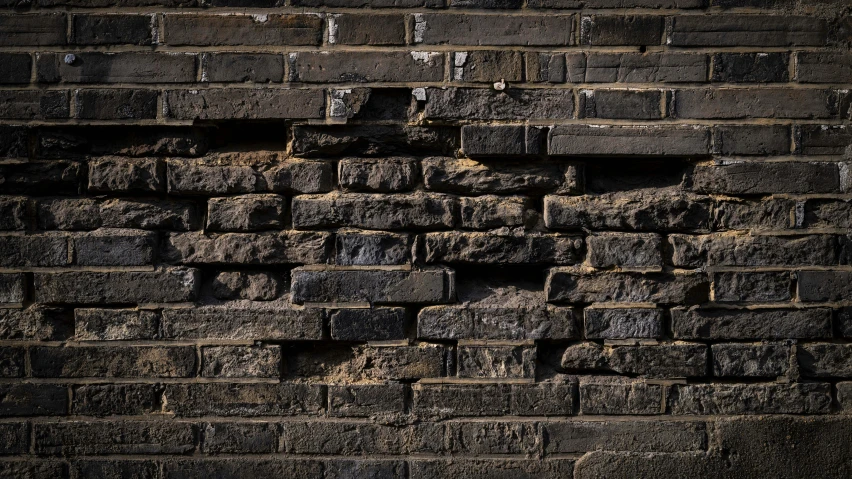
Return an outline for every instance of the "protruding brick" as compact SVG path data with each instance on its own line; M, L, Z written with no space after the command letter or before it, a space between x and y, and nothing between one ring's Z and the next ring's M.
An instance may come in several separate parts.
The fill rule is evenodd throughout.
M48 378L70 377L167 378L194 377L196 364L194 348L186 346L167 347L163 346L135 346L131 347L113 346L101 347L37 347L29 351L33 377Z
M180 417L193 417L214 415L219 416L266 416L315 415L323 410L324 394L325 386L289 383L245 383L241 384L212 383L208 384L165 384L164 401L167 410Z
M455 298L454 281L454 271L444 268L436 268L408 271L358 269L354 270L326 270L302 267L292 270L292 294L294 303L313 302L358 302L391 303L442 303L451 301Z
M702 303L708 299L709 285L705 275L697 273L666 274L660 273L644 273L585 272L572 268L552 268L547 275L546 286L547 301L557 302L580 303L603 302L642 302L691 304Z
M831 404L830 384L824 383L802 383L782 384L770 383L736 384L717 383L710 384L673 385L668 400L668 406L674 415L723 415L746 414L823 414L829 412Z
M278 195L264 194L266 195L245 195L236 197L212 198L208 200L207 231L254 231L281 228L283 224L283 218L286 207L286 199Z
M428 190L452 192L463 194L476 194L489 193L502 194L551 192L567 194L581 192L584 184L581 166L573 165L563 165L553 162L532 163L480 162L469 160L438 157L431 157L423 160L423 172L425 185Z
M459 344L458 349L458 376L469 378L534 378L536 366L536 347L527 345L489 345Z
M709 199L688 193L674 192L663 196L656 191L624 192L608 193L595 196L544 196L544 220L549 229L579 230L583 228L594 229L617 229L647 231L656 230L706 229L709 225L711 206Z
M165 187L164 169L162 163L154 158L134 158L104 157L90 160L88 164L89 172L88 187L89 191L99 193L146 193L163 191Z
M158 314L153 311L138 310L79 308L74 310L74 323L75 339L80 341L93 340L150 340L158 338Z
M300 229L314 229L346 226L359 228L396 230L403 229L440 229L452 227L455 221L456 203L452 197L445 195L417 192L419 193L390 195L335 193L328 195L303 195L292 198L292 214L294 227Z
M765 343L751 344L734 343L730 344L711 344L711 351L713 375L719 377L765 377L772 378L782 376L786 373L790 365L790 345L782 343Z
M405 308L393 307L391 308L352 309L343 309L337 310L330 315L330 322L331 338L335 340L350 341L370 341L401 340L405 338L406 320L406 313Z
M590 307L584 309L585 335L586 339L607 339L660 338L664 336L663 310L659 309L637 308L594 308Z
M253 309L209 306L186 309L164 309L162 313L162 338L182 340L191 339L249 340L253 341L276 340L322 340L323 311L319 309L294 307L281 307L273 309Z
M281 375L281 346L273 345L264 347L252 346L218 346L202 347L201 352L201 377L232 378L243 377L276 378Z
M411 190L420 178L419 162L412 158L400 157L392 157L384 159L342 159L338 165L338 174L340 186L350 191L383 192L395 192Z
M703 377L707 371L708 349L706 345L693 343L667 343L655 345L626 345L604 346L591 342L586 342L568 346L560 359L562 368L581 371L600 371L656 378Z
M680 339L797 339L810 339L831 337L831 310L822 308L814 309L768 309L734 310L721 309L717 310L690 308L692 309L674 308L672 312L672 321L673 337Z
M149 272L81 272L37 273L35 279L35 297L38 302L51 303L95 303L116 304L139 303L174 302L192 301L196 298L199 281L199 272L193 269L181 268L166 268Z
M582 260L583 243L581 237L564 235L525 234L521 232L448 232L444 233L428 233L421 236L424 250L424 262L429 263L494 264L575 264Z

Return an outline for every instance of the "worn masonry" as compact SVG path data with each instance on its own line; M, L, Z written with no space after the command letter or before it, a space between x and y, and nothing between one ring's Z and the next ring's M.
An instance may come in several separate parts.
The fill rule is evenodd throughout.
M488 478L849 478L852 469L852 2L840 0L0 0L0 478Z

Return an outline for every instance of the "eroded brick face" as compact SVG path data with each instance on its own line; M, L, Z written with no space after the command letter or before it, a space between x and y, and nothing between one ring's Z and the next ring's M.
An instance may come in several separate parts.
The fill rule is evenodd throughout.
M307 478L777 478L852 478L852 3L839 0L0 0L0 477L79 479L123 477L154 479L280 477Z

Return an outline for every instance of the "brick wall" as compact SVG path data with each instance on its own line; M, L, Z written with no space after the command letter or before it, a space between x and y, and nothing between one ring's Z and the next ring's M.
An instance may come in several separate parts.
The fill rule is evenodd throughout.
M852 473L852 113L852 3L837 0L0 0L0 478L230 478L234 477L413 478L851 477Z

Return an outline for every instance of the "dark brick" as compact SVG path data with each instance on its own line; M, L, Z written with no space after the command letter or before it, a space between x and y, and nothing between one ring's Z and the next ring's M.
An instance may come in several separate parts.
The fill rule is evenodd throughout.
M444 54L435 52L362 52L300 52L291 54L290 59L289 80L295 82L316 83L391 82L442 81L444 74Z
M574 303L609 302L663 303L694 304L705 302L709 294L709 283L704 275L694 273L673 275L660 273L583 272L572 268L552 268L548 274L545 287L548 301Z
M111 45L116 44L149 45L153 42L152 31L156 28L152 15L84 15L74 14L72 18L71 43L81 45Z
M712 81L729 82L761 83L770 82L787 82L789 78L788 64L790 55L781 53L719 53L712 56Z
M26 353L24 348L2 346L0 349L0 378L19 378L25 376L25 357Z
M81 52L73 54L73 60L69 57L70 63L66 63L66 57L62 54L39 54L36 68L38 82L53 83L61 81L69 83L187 83L196 81L196 55L180 53L159 53L125 52L110 53L102 52Z
M798 297L800 301L848 301L852 296L852 284L849 283L852 278L852 273L845 271L801 271L796 273L798 279L797 283L798 287Z
M325 99L322 90L290 89L266 89L262 90L241 88L194 90L167 90L164 94L164 109L167 109L169 118L188 120L239 119L294 119L323 118L325 114Z
M32 67L32 56L28 53L2 53L0 56L0 84L21 84L30 82Z
M110 385L91 384L73 387L72 413L87 416L142 415L158 412L160 408L159 400L160 386L156 384L126 384Z
M34 448L37 454L48 455L58 455L139 454L181 454L191 452L195 449L194 442L196 433L194 424L169 421L100 421L96 422L71 421L59 423L37 423L32 426L35 444Z
M0 413L4 416L55 416L68 414L68 389L66 385L19 383L17 384L0 384Z
M572 81L585 82L629 82L644 83L667 82L707 82L708 55L675 52L669 53L623 53L589 52L585 54L568 54L568 76Z
M786 339L810 339L831 337L831 310L822 308L814 309L773 309L769 308L744 310L675 308L671 311L673 337L677 339Z
M717 126L713 129L714 141L714 152L726 155L781 155L790 153L791 145L791 136L790 127L778 125L765 126L761 125L737 125L735 126Z
M185 309L164 309L162 313L162 338L182 340L195 339L211 340L215 339L226 340L256 341L269 340L320 340L323 336L322 332L324 313L322 309L281 307L274 309L259 309L218 307L213 306Z
M211 82L270 82L279 83L283 81L284 75L284 56L277 54L216 53L210 53L203 56L203 69L202 79Z
M41 14L29 14L14 13L0 15L0 46L37 46L60 45L66 44L66 29L67 19L65 13Z
M574 117L574 105L573 92L569 90L527 89L511 89L503 91L468 88L426 88L427 99L424 114L427 119L466 120L476 119L489 120L511 120L519 118L538 119L569 119Z
M48 233L41 235L0 235L0 267L51 267L64 266L70 264L68 249L68 237L61 235Z
M396 383L385 383L387 384L329 386L329 392L328 407L330 416L351 417L364 417L387 413L402 413L405 406L406 387L402 384Z
M542 424L544 434L549 438L545 450L547 454L570 453L579 453L598 450L645 452L671 452L704 450L708 442L705 423L681 421L635 421L592 421L546 422Z
M404 191L413 189L420 178L419 162L412 158L402 157L393 157L378 159L366 159L344 158L338 164L338 174L340 186L350 191L384 192Z
M591 342L573 344L566 348L561 358L560 366L567 370L585 372L594 371L609 372L626 375L636 375L653 378L700 377L706 375L709 350L706 345L694 343L666 343L654 345L626 345L604 346Z
M445 154L453 153L458 147L459 143L456 129L443 126L375 125L327 126L304 126L294 126L293 153L297 156L356 155L361 154L367 156L407 154L413 149L424 155Z
M23 303L25 299L26 287L26 279L23 273L0 273L0 303Z
M642 338L662 338L664 334L664 321L663 310L659 309L639 308L584 308L585 338L590 339L619 339Z
M75 90L74 97L77 107L74 118L83 119L130 119L134 120L153 119L157 118L157 103L158 93L154 91L129 89L111 90L98 89L100 90Z
M96 200L85 198L75 198L71 199L61 198L55 198L38 201L36 208L37 221L39 229L50 230L56 229L63 230L89 230L96 229L102 225L99 206Z
M404 45L406 40L405 18L400 14L338 14L328 17L329 29L329 43L347 45Z
M655 415L663 413L661 404L663 397L664 387L659 384L650 384L642 380L631 379L621 376L582 376L579 383L580 412L585 415Z
M827 40L828 26L825 20L813 17L785 15L781 16L765 15L702 15L692 16L682 15L669 18L668 33L668 44L675 46L799 46L809 45L818 46L826 44Z
M331 338L335 340L350 341L368 341L401 340L405 338L406 316L405 308L346 309L341 309L332 313L330 317Z
M70 111L69 95L67 91L19 90L2 90L0 94L0 119L23 119L27 120L52 119L64 119L69 117Z
M194 376L196 359L194 348L185 346L177 347L143 346L127 347L113 346L101 347L37 347L30 350L30 359L33 377L124 377L133 378L156 377L170 378Z
M6 455L9 454L26 454L29 449L29 424L25 422L8 422L0 425L0 454Z
M425 186L429 190L463 194L482 194L486 193L505 194L523 193L538 194L549 192L569 194L582 192L584 182L581 166L560 164L556 162L496 162L436 157L429 157L422 161L423 173Z
M414 43L430 45L449 44L474 45L564 46L572 44L574 21L574 15L549 15L545 16L523 15L517 16L440 14L442 13L423 13L414 15Z
M37 273L35 280L35 295L37 301L47 303L104 303L108 304L192 301L196 297L200 274L197 270L182 268L170 268L149 272L83 272Z
M727 165L717 166L696 167L692 178L694 190L703 193L741 195L783 193L802 194L840 192L839 171L836 163L770 162L733 162Z
M164 18L165 44L172 45L216 46L223 45L320 45L322 37L322 20L318 14L262 14L254 15L240 14L218 15L184 14L165 14Z
M39 341L62 340L70 338L73 333L73 322L68 314L64 310L53 308L46 308L37 304L24 309L0 309L0 339L9 340L32 340Z
M580 101L579 107L580 115L585 118L606 118L644 120L662 119L661 102L662 92L657 90L644 91L630 90L584 90L579 97Z
M714 376L723 377L765 377L772 378L785 375L790 365L790 355L791 349L790 344L776 343L743 344L735 343L733 344L715 344L711 346L712 367Z
M210 346L201 348L201 358L202 364L201 377L235 378L244 377L275 378L280 377L281 367L281 350L280 346L253 347L249 346Z
M266 423L209 422L203 425L203 451L208 454L237 453L273 453L278 451L278 438L279 434L277 425Z
M100 229L93 232L72 237L71 242L75 258L74 264L85 266L134 266L153 265L155 256L157 237L155 233L136 230L116 229Z
M718 266L771 266L836 265L838 261L838 247L834 237L827 235L811 235L807 236L735 235L716 234L703 236L670 235L668 239L672 249L672 265L684 267Z
M303 384L285 383L270 384L262 383L246 383L240 384L213 383L209 384L165 384L164 401L166 410L180 417L215 416L267 416L314 415L320 413L324 408L324 386Z
M802 83L842 83L848 81L848 78L852 77L852 56L847 53L829 52L796 52L796 67L795 80Z
M710 384L673 385L667 403L673 414L678 415L790 414L823 414L829 412L831 404L830 385L826 383L803 383L781 384L772 383L736 384Z
M717 119L766 118L800 118L804 119L817 118L832 118L838 116L837 97L836 92L825 90L795 89L682 89L673 92L673 107L670 115L677 118Z
M608 155L673 156L707 155L710 151L710 134L709 129L671 126L650 126L636 127L606 126L567 125L551 128L548 138L548 154L553 155L575 155L589 156Z
M841 155L848 150L852 142L852 130L843 125L800 125L795 128L794 133L794 137L796 141L796 153L807 155Z
M470 82L487 82L492 83L501 81L512 82L518 82L522 80L522 63L521 52L507 51L479 51L455 52L453 56L453 64L452 77L453 81Z
M618 45L658 45L662 42L663 22L664 18L660 16L639 16L593 15L591 16L584 16L581 20L580 42L585 45L603 46Z
M788 272L723 272L713 274L714 292L714 301L747 301L758 302L787 301L791 300L791 278Z
M575 264L581 261L583 243L581 238L577 236L557 235L504 233L499 232L462 232L428 233L421 236L424 257L423 261L427 263L495 264Z
M73 477L132 477L138 479L155 479L159 477L159 462L152 460L116 459L80 459L72 461L71 468Z
M557 196L549 195L544 197L544 220L548 228L555 229L578 230L582 228L603 230L610 229L648 231L659 230L706 229L709 225L711 204L707 199L686 193L672 192L662 196L657 189L653 192L627 192L609 193L597 196Z

